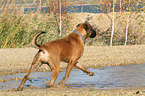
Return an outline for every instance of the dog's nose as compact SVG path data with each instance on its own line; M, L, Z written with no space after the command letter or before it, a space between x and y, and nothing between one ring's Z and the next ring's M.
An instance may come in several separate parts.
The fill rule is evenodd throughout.
M90 36L90 38L92 38L96 37L96 31L94 30L92 30L92 32Z

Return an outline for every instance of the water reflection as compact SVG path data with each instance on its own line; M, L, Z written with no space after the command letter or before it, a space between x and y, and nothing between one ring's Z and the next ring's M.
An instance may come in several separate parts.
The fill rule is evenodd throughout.
M103 69L97 69L89 68L89 70L95 73L95 74L96 75L91 77L81 71L76 70L78 69L73 69L71 72L70 77L66 82L66 86L69 88L86 88L90 87L97 88L117 88L128 87L141 86L145 86L145 64L140 64L138 65L134 65L116 66L110 66ZM28 80L25 85L25 87L32 86L39 88L44 88L48 82L51 78L51 72L36 72L29 78L33 78L35 79ZM7 80L8 78L8 81L4 82L0 82L0 89L8 89L17 88L21 81L19 80L11 80L9 79L19 78L23 78L26 73L20 73L22 74L10 75L6 75L0 76L0 80L4 79ZM56 81L56 83L60 81L63 77L65 75L65 71L61 72L60 72L58 77Z

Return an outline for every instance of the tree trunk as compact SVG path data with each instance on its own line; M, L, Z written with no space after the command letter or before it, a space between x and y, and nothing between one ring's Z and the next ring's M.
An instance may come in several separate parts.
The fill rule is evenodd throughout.
M83 0L82 1L81 13L82 11L83 13Z
M122 9L122 4L121 0L120 1L120 14Z
M60 2L59 1L60 9L60 37L61 35L61 0L59 0Z
M113 14L112 21L112 29L110 42L110 46L112 46L113 39L114 29L114 16L115 4L115 0L113 0L113 9L112 16Z
M42 0L40 0L40 14L41 12L42 4Z
M124 45L128 44L127 43L127 37L128 31L129 19L129 15L128 15L126 27L126 31L125 40L125 44Z

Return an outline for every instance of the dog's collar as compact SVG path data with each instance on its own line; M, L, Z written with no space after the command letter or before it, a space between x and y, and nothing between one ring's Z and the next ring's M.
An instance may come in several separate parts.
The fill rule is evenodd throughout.
M82 39L85 45L85 39L79 31L75 30L73 32L77 33Z

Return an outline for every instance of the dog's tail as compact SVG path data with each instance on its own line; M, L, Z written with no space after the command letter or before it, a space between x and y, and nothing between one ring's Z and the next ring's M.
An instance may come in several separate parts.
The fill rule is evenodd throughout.
M47 33L45 32L40 32L38 33L34 36L34 37L32 41L33 46L39 49L40 47L40 46L39 43L38 45L36 41L39 36L44 33Z

